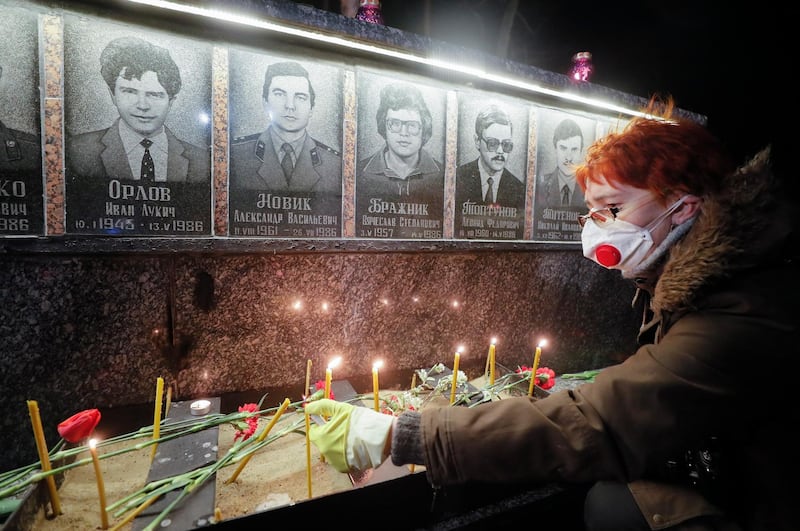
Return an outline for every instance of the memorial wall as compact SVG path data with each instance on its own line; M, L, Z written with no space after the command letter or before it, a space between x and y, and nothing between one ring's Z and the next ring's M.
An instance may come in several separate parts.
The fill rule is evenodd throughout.
M562 373L606 366L632 351L638 316L630 309L633 287L582 257L577 216L586 211L579 187L562 185L591 142L624 123L645 103L642 98L587 84L575 85L566 77L289 2L166 3L161 7L128 2L32 2L1 0L0 5L0 291L0 437L10 467L35 458L25 400L39 401L47 435L55 438L55 424L78 409L127 407L152 400L154 380L161 375L179 399L297 386L299 396L308 359L321 377L331 356L344 357L337 378L366 376L375 357L383 358L388 374L450 361L456 345L464 345L463 367L481 370L491 336L497 338L497 361L511 368L528 363L539 338L549 340L541 364Z

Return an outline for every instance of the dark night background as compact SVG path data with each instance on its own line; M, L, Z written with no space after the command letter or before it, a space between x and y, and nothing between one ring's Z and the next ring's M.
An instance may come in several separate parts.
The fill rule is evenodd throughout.
M794 22L787 3L765 2L666 2L651 0L588 1L478 0L382 0L385 25L468 48L474 48L517 62L560 73L568 73L572 56L579 51L592 52L595 71L590 82L639 96L672 95L679 107L707 116L709 128L722 139L740 162L772 142L780 148L788 129L778 123L794 105L793 89L796 85L791 69L797 60L787 40ZM336 13L340 12L340 0L319 0L298 2ZM508 37L507 47L503 46L503 18L507 11L514 12Z

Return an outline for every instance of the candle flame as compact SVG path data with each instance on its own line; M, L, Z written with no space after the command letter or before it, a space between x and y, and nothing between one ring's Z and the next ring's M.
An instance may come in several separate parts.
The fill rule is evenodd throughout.
M88 441L89 446L91 449L95 449L97 445L97 440L93 438Z
M465 346L461 345L457 347L456 353L461 354L464 352L464 347Z
M546 346L547 342L546 338L539 341L538 347L541 347L539 348Z
M329 304L327 302L323 302L321 306L323 312L327 312L329 308Z
M376 370L383 366L383 361L381 360L376 360L373 364L373 369Z
M496 337L492 337L491 340L491 345L496 345L497 341L497 338Z
M341 361L341 357L337 356L330 361L328 367L326 368L331 369L332 369L336 367Z
M302 308L302 301L298 300L297 300L292 304L292 308L297 311L301 310Z

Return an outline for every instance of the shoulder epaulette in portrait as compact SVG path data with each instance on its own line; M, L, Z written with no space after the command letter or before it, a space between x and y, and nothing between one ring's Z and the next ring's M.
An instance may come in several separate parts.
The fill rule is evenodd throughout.
M314 141L317 147L337 156L341 156L341 153L334 149L315 139Z
M256 141L262 133L255 133L245 136L235 137L232 144L241 144L249 142Z

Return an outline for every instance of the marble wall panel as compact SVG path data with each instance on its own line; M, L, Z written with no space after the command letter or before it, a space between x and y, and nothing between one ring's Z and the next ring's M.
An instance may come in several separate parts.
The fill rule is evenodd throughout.
M629 305L633 289L615 273L597 267L574 251L547 252L262 254L256 255L65 256L3 257L0 277L0 386L3 390L0 417L0 443L7 451L4 465L36 458L25 400L38 400L49 441L56 442L55 424L81 409L145 404L153 400L156 377L163 376L178 400L295 386L300 394L308 358L312 360L312 381L324 378L324 370L333 355L344 357L333 379L367 378L376 357L384 359L387 386L392 372L427 367L439 362L451 365L456 346L465 345L461 369L481 372L491 336L498 337L497 361L511 368L531 363L535 343L542 337L549 339L540 363L562 373L608 365L632 349L638 320Z

